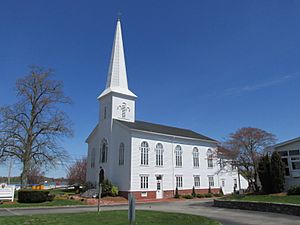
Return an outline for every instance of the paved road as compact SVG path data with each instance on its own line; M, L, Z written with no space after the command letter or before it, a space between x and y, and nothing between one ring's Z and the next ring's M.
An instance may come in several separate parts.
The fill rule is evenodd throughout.
M144 210L152 210L170 212L177 212L198 215L204 216L220 221L224 225L296 225L300 224L300 217L295 216L291 216L283 214L260 212L243 210L239 210L219 208L213 207L211 201L207 202L201 201L181 201L179 202L157 203L142 204L138 204L136 208ZM92 206L78 206L76 207L69 207L47 208L38 208L32 209L28 208L24 209L20 208L16 209L0 209L0 216L27 215L41 214L58 213L70 213L85 212L96 211L96 207ZM112 210L119 210L123 209L126 210L128 206L107 206L102 208L103 211Z

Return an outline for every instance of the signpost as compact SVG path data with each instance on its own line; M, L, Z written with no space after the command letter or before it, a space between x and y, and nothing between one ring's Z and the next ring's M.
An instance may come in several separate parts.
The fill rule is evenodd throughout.
M4 183L3 183L1 184L0 185L0 200L11 200L13 203L14 198L14 194L15 186L11 185L8 185Z
M133 224L135 221L135 207L136 203L135 202L135 198L133 193L129 193L128 196L128 205L129 203L128 207L129 205L128 212L128 217L129 225L133 225Z
M99 179L98 194L98 210L97 208L98 215L100 212L100 203L102 191L102 183L104 179L104 171L102 167L100 167L99 175Z

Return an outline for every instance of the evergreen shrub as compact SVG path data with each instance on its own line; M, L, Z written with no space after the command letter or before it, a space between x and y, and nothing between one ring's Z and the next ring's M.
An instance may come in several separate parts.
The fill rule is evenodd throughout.
M47 190L29 190L25 189L23 190L19 190L18 193L18 202L23 203L40 203L48 201L52 201L54 199L55 195L49 194L50 192Z
M288 190L287 195L300 195L300 185L296 186L291 186Z

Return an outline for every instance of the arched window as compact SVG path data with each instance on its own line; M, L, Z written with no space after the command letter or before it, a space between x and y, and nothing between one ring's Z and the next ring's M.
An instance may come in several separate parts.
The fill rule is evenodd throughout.
M148 154L149 150L149 146L147 142L145 141L144 140L141 144L140 150L141 152L141 165L148 165L148 161L149 155L148 156L149 152Z
M124 165L124 150L125 146L124 148L124 143L121 143L119 147L119 165Z
M207 158L208 168L213 168L213 153L211 149L208 149L207 152Z
M108 144L106 139L103 139L100 146L100 152L99 163L105 163L107 162L108 154Z
M108 118L107 117L107 107L104 107L104 119Z
M198 148L195 147L193 150L193 166L195 167L199 167L199 152Z
M180 145L177 145L175 148L175 157L176 167L182 167L182 149Z
M156 166L163 166L163 145L160 143L159 142L156 146L156 150L155 148L156 154Z
M95 166L95 159L96 151L94 147L91 152L91 156L90 154L91 160L91 168L94 168Z

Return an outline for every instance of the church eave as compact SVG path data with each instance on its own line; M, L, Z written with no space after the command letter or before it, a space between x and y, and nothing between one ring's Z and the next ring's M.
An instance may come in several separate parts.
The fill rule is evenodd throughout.
M123 95L129 96L135 98L137 98L137 96L132 92L128 89L123 89L119 87L115 87L111 88L108 88L106 89L99 95L97 99L100 99L105 96L111 93L117 93Z
M98 123L95 127L86 139L85 142L88 143L88 142L92 136L93 136L95 132L97 132L98 127Z

